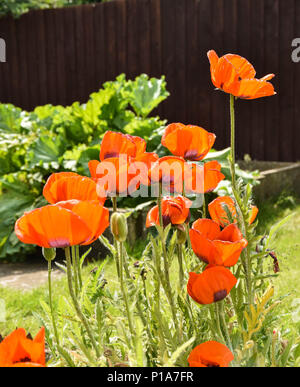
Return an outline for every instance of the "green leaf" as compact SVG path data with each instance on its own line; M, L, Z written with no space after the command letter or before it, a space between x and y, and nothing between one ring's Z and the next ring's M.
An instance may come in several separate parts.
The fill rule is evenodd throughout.
M66 150L67 145L65 139L60 135L50 137L46 135L42 135L30 146L28 150L28 154L29 168L32 168L36 166L41 166L45 163L51 163L55 162L59 164L61 160L61 156L63 155Z
M161 79L152 78L150 79L148 75L142 74L135 79L135 81L129 81L128 89L129 97L129 101L135 112L139 116L145 118L149 115L154 108L155 108L164 100L170 95L166 88L166 83L164 75Z

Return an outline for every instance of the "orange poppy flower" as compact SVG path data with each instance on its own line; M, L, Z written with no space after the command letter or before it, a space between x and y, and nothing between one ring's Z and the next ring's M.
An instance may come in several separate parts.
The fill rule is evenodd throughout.
M185 167L184 184L186 193L196 193L201 194L211 192L215 190L219 184L225 177L223 173L221 173L221 166L219 162L215 161L210 161L203 165L191 164L186 164Z
M216 222L222 227L224 227L232 222L235 223L237 222L237 214L235 205L234 201L231 197L227 196L222 196L224 197L219 197L212 201L208 206L208 208L211 218ZM252 205L252 210L250 215L249 224L253 223L258 213L258 208ZM231 214L232 220L229 220L227 210Z
M162 204L163 226L165 227L171 223L173 225L181 225L188 221L190 217L190 212L189 208L191 207L192 203L190 200L182 196L175 197L164 197L162 200ZM146 226L147 228L152 226L159 225L159 210L157 205L148 212L146 222Z
M230 362L234 360L234 355L225 345L215 341L209 341L195 347L191 352L188 359L189 365L191 367L229 367Z
M152 167L149 171L149 178L150 184L161 182L164 187L168 187L171 192L176 192L183 193L183 186L185 166L185 162L183 158L172 156L166 156L161 158L154 163Z
M187 285L187 289L188 293L193 300L200 304L205 305L220 301L224 299L229 294L231 290L236 284L237 280L230 270L222 266L210 266L200 274L197 274L193 272L189 273L190 277Z
M88 245L92 243L98 239L103 233L109 225L109 210L101 205L98 201L85 201L72 200L68 201L57 203L57 205L68 210L77 215L88 225L91 231L91 235L88 241L87 241L81 245Z
M89 167L92 179L98 183L98 194L102 195L102 193L107 191L108 194L113 195L124 194L128 192L132 193L139 188L140 184L148 185L149 181L148 174L152 164L159 158L155 153L150 153L146 152L146 141L142 138L121 133L107 131L104 135L101 146L100 159L102 163L95 160L89 161ZM103 183L103 178L105 178L105 182ZM100 178L102 182L98 182ZM112 164L107 164L108 161Z
M109 225L109 217L108 210L103 207L98 201L88 202L70 201L69 206L64 203L59 203L55 205L49 205L26 213L15 223L15 232L19 240L27 244L32 244L47 248L65 248L70 246L91 244Z
M45 330L46 329L42 328L37 335L33 340L28 338L24 329L18 329L13 332L3 340L0 344L0 367L46 367L45 354Z
M219 265L229 267L234 266L237 262L243 249L247 246L248 242L243 236L238 227L234 224L230 224L221 231L219 225L215 221L208 219L198 219L193 225L190 231L191 242L193 250L197 256L199 258L206 263L215 265Z
M212 82L216 88L240 98L249 100L269 96L275 95L274 86L269 82L275 75L273 74L269 74L260 79L255 78L256 72L253 66L244 58L238 55L230 54L225 55L219 58L215 51L212 50L208 52L208 57L210 62L211 76Z
M63 172L61 173L56 173L51 175L47 181L45 185L43 190L43 194L46 199L50 204L54 204L63 201L75 199L84 201L97 200L104 204L106 198L104 197L99 198L97 194L96 185L95 181L90 178L81 176L75 173L69 172Z
M121 155L125 155L129 157L136 158L147 152L146 151L146 141L138 136L133 136L125 134L118 132L107 131L102 139L100 155L100 162L110 158L116 158Z
M194 161L200 161L205 157L212 147L215 141L216 136L212 133L207 132L206 130L200 127L192 125L184 125L180 123L174 123L169 125L168 125L163 136L161 141L162 145L169 149L169 150L173 155L182 157L187 160Z
M97 195L100 197L122 195L126 195L135 191L139 188L141 182L148 183L148 168L146 163L144 166L144 171L139 176L134 159L120 157L118 158L109 158L102 162L94 161L95 160L89 162L89 167L91 175L97 184Z
M104 135L101 143L100 160L103 161L109 158L114 158L118 157L122 154L124 154L131 157L135 157L137 152L137 145L133 140L132 136L126 135L122 133L117 132L107 131Z

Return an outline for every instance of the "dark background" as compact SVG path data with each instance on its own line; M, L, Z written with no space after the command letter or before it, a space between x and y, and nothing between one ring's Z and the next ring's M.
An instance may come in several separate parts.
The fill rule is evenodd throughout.
M229 96L215 90L210 80L209 65L206 54L209 49L215 49L220 56L229 52L245 56L256 68L258 78L270 73L276 73L276 78L272 81L279 95L252 101L237 101L237 149L239 158L247 153L259 160L300 161L300 132L298 123L300 119L300 63L293 63L291 59L293 38L300 37L300 0L116 0L99 4L44 11L33 11L16 20L10 18L0 19L0 37L7 41L7 64L0 63L0 102L9 102L28 110L47 103L67 105L76 101L85 102L91 92L98 90L103 82L113 79L123 71L130 79L143 72L153 76L166 75L170 96L157 111L160 116L169 120L197 124L217 134L216 148L221 149L228 145L229 135Z

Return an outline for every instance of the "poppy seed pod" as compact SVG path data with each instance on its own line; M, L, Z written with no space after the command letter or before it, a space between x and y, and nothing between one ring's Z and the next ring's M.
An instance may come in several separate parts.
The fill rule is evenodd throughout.
M111 231L117 241L121 242L125 242L127 238L128 233L128 229L127 220L124 214L116 213L114 213L111 218Z
M177 228L177 243L181 245L185 243L187 239L187 233L185 229L181 229Z
M43 256L49 263L49 261L53 261L56 257L56 248L44 248L43 246L42 251Z

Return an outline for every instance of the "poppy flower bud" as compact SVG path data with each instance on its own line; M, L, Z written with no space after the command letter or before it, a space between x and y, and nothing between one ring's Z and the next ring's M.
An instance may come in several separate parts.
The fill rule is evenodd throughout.
M44 257L47 261L53 261L55 259L56 255L56 249L54 248L42 248L42 253Z
M185 243L187 239L187 234L185 229L179 229L178 227L177 232L177 243L181 245Z
M124 214L116 213L114 213L111 218L111 231L117 241L121 242L125 242L127 238L128 232L128 227L126 218Z

